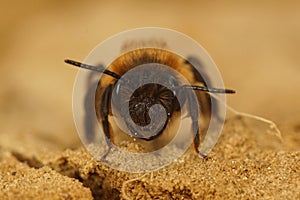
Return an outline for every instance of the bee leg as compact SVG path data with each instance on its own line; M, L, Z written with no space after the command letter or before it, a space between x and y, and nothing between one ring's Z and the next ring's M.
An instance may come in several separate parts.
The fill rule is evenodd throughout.
M208 156L204 154L203 154L199 151L200 139L199 128L197 128L197 130L195 130L194 126L195 127L196 125L194 124L197 124L197 127L198 127L198 121L193 121L193 127L194 132L196 132L195 137L194 135L193 146L195 151L201 158L205 158Z
M106 142L108 147L107 151L103 154L100 160L104 162L106 162L106 158L107 156L110 152L112 147L113 139L113 133L111 127L111 126L108 120L108 116L110 111L110 102L112 90L112 85L111 85L107 87L104 92L101 101L102 99L100 106L100 113L103 129L105 136Z
M192 129L194 136L193 142L193 146L195 151L201 158L205 158L206 156L207 155L203 155L199 150L200 141L199 124L199 114L200 110L194 108L195 105L198 105L198 102L196 98L190 94L188 95L189 109L190 115L192 119ZM200 106L199 107L200 109Z

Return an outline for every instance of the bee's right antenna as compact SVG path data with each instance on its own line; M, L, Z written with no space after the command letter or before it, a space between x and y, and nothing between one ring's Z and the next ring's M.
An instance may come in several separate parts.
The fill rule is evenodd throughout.
M185 85L182 87L189 89L202 91L206 92L215 93L223 93L232 94L237 93L234 90L230 89L225 89L213 88L209 88L201 86L200 86Z
M120 79L121 77L121 76L111 71L107 70L102 67L97 67L82 63L77 61L67 59L63 61L65 61L65 63L70 64L74 66L90 70L103 73L108 75L117 79Z

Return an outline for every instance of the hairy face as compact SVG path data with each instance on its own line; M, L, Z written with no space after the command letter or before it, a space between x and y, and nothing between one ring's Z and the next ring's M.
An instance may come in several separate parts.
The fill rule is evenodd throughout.
M176 78L169 73L165 73L158 69L156 70L144 70L134 73L124 81L117 82L115 86L117 97L114 103L118 109L129 131L132 136L146 140L150 140L158 136L162 133L174 111L180 107L176 95L175 89L173 90L178 84ZM142 84L146 77L155 83ZM162 84L157 83L154 79L159 79Z
M129 102L129 113L132 120L135 123L133 127L127 120L127 126L139 136L146 139L150 139L160 134L166 126L167 122L173 111L174 102L176 99L174 96L173 92L165 87L158 84L147 84L137 89L132 95ZM138 128L131 129L136 126Z

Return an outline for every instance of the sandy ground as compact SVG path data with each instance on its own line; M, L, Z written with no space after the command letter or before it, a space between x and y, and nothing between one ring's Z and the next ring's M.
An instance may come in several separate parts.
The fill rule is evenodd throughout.
M126 3L103 1L84 3L69 1L25 1L4 2L1 10L0 83L0 199L94 199L149 199L153 198L172 199L300 199L300 192L300 158L300 119L299 92L300 86L300 59L297 52L300 52L300 4L294 1L278 2L268 1L252 3L226 2L172 1L141 3L137 1L126 1ZM143 26L158 26L174 29L190 36L200 43L210 54L218 66L226 86L237 90L237 94L228 97L228 103L238 110L256 114L274 120L282 133L283 142L279 144L277 139L269 135L255 123L245 123L242 118L230 117L226 123L218 144L206 159L199 159L191 150L167 168L148 174L130 174L113 170L92 159L85 151L78 137L72 118L72 89L77 70L62 63L65 58L83 60L94 46L108 37L121 31Z

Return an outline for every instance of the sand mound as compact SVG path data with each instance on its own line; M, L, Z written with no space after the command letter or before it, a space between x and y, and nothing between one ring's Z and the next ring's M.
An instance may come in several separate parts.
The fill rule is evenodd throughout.
M61 152L54 151L30 154L19 153L13 150L11 152L1 149L1 168L0 190L1 196L5 199L29 198L46 199L127 199L226 199L296 199L300 197L300 175L299 171L300 155L299 151L293 151L293 146L289 145L288 150L286 143L274 146L267 145L263 142L258 140L257 134L266 134L265 132L257 133L251 131L241 119L236 118L228 121L225 126L224 132L215 148L207 158L201 159L190 149L179 159L167 167L154 172L143 174L133 174L112 169L93 159L89 153L83 148ZM287 144L292 144L293 137L284 138ZM271 138L268 143L272 142L278 144L276 138Z

